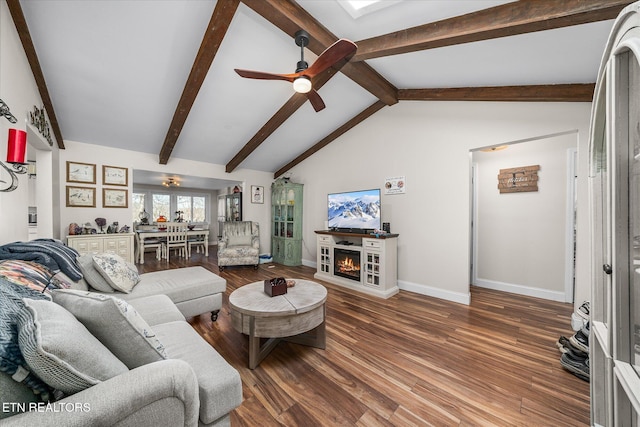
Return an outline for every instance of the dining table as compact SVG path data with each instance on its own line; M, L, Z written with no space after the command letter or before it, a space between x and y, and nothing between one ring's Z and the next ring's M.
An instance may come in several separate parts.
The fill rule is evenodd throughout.
M135 250L135 259L139 261L140 264L144 264L144 259L145 239L157 239L167 232L166 229L152 228L147 229L136 229L135 232L137 237L136 240L137 244ZM201 228L195 228L187 230L187 238L196 236L204 238L204 255L208 257L209 229Z

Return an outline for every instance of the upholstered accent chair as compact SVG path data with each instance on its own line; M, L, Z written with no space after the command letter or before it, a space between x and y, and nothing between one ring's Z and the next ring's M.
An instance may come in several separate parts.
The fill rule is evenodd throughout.
M218 266L220 271L223 271L225 267L229 266L244 265L253 265L257 270L259 263L259 252L260 246L259 223L250 221L229 221L222 224L222 235L221 239L218 243Z

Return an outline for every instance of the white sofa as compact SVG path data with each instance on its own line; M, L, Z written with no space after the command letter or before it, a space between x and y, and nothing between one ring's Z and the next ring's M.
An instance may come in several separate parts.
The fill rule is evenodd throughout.
M200 266L189 267L145 273L139 275L139 281L128 293L116 291L95 268L91 253L77 258L85 280L73 284L73 288L84 290L91 289L97 292L115 295L122 299L129 300L151 295L164 294L170 298L185 317L191 317L210 312L212 321L215 321L222 306L222 295L226 289L226 280Z

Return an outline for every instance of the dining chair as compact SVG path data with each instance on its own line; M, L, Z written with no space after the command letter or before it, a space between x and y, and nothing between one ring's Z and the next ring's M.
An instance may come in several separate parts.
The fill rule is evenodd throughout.
M156 255L156 260L161 260L162 253L162 249L164 242L164 236L159 237L147 238L144 239L144 250L151 249L155 249ZM142 239L140 235L137 231L141 231L144 230L143 226L135 229L136 233L137 252L139 252L142 246ZM144 257L144 253L139 256L134 257L137 263L138 259Z
M192 247L196 246L196 253L200 253L201 248L203 254L205 253L204 240L204 236L202 235L198 235L196 236L192 236L188 237L188 256L190 259L192 251Z
M178 249L178 255L186 258L188 253L187 238L187 224L183 222L166 222L166 242L162 250L164 259L165 258L168 262L170 258L170 251L173 249Z

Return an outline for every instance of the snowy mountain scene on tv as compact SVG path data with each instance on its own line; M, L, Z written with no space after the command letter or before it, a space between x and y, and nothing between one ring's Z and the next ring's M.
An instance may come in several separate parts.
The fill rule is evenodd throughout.
M374 229L380 229L380 189L343 193L328 194L328 227L333 228Z

